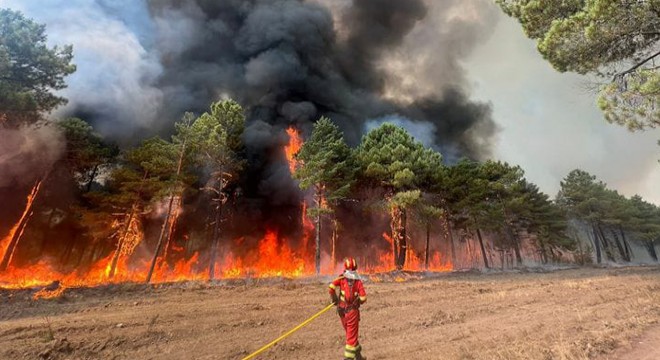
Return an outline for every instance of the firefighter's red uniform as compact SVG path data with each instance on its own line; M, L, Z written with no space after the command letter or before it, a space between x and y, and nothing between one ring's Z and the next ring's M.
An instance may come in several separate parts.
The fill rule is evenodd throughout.
M345 272L333 281L329 286L329 291L331 296L337 303L338 311L342 325L346 333L346 343L344 353L344 359L354 359L359 360L363 359L361 352L361 346L358 340L360 313L359 309L360 305L366 302L366 292L362 282L359 278L355 279L349 278L350 273ZM345 260L345 265L348 260L350 266L345 266L346 270L354 272L357 267L355 260L350 258ZM339 289L339 297L337 298L337 289Z

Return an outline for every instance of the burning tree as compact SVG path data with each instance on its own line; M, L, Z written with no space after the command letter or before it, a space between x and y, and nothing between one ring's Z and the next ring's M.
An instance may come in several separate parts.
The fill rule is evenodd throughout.
M339 129L329 118L321 117L315 125L310 139L305 142L296 156L300 163L293 176L300 181L299 186L304 190L313 189L314 207L308 210L309 215L315 218L315 263L316 273L320 274L320 255L321 215L333 213L332 206L345 197L353 182L355 169L352 160L351 149L347 146ZM336 235L338 223L334 220L333 236Z
M113 228L117 230L112 236L116 241L116 246L107 273L110 278L114 276L120 257L132 254L136 246L142 241L141 216L151 211L149 207L154 201L166 195L176 169L176 148L170 143L157 137L144 141L139 147L124 153L122 157L122 165L112 171L108 186L109 192L93 194L93 198L100 202L101 207L120 218L114 222Z
M175 124L177 132L172 138L173 145L176 149L176 169L171 182L169 189L166 214L160 231L158 240L146 279L147 284L150 282L162 248L164 239L167 235L166 252L169 246L174 228L179 212L175 210L175 202L180 206L184 191L192 184L193 177L184 172L184 166L191 161L191 157L194 157L191 135L191 128L194 123L194 115L191 113L185 113L181 122Z
M223 100L212 104L209 112L204 113L189 127L182 131L181 137L185 137L190 144L190 148L193 153L198 164L203 166L205 185L203 189L209 193L215 209L211 242L211 250L209 268L209 279L214 278L221 227L223 205L229 197L228 186L236 181L239 173L244 165L244 161L241 157L243 147L242 136L244 131L245 117L242 107L233 100Z
M391 214L391 230L393 242L393 252L396 269L404 268L407 252L407 239L406 235L407 209L417 202L421 196L420 188L425 188L438 181L439 171L442 167L442 157L438 152L425 147L402 128L391 124L386 123L364 135L356 153L356 157L365 181L375 186L382 187L386 193L386 202Z

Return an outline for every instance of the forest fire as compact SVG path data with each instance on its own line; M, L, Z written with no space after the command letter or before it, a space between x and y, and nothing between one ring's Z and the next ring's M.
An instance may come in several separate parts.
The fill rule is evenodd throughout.
M134 207L122 222L118 220L110 224L116 245L113 251L87 266L65 271L66 267L48 258L44 258L27 265L18 266L12 263L12 256L33 212L33 206L42 183L38 181L27 197L26 206L20 218L0 244L1 253L6 261L6 270L0 272L0 287L11 289L45 287L33 295L35 299L58 297L69 288L86 287L129 282L144 282L148 276L150 265L149 259L135 250L145 246L145 231L143 222L137 215L138 210ZM219 256L214 268L215 278L223 279L280 277L293 278L314 275L314 242L315 226L307 214L308 206L305 200L300 203L299 231L296 239L282 233L275 228L267 228L261 239L256 242L256 246L248 247L244 237L236 238L231 242L236 249L242 249L239 254L227 249ZM188 234L177 242L173 238L176 223L183 211L181 197L174 197L172 202L174 209L171 217L162 226L168 230L163 257L156 262L150 282L157 283L202 280L208 280L205 254L198 252L186 257L181 241L187 241ZM361 258L363 273L374 273L391 271L394 267L394 256L392 250L392 238L385 232L382 237L390 244L375 254L364 254ZM293 172L299 164L295 156L303 144L300 132L291 126L286 131L290 140L283 149L289 170ZM406 265L403 270L412 271L424 271L426 266L422 258L409 246L406 256ZM327 275L336 273L335 245L337 235L333 229L332 240L332 250L328 249L321 273ZM448 271L453 268L438 252L434 252L429 261L428 270L437 271ZM321 199L322 206L328 206L326 199Z
M4 271L8 268L23 233L24 232L29 220L33 213L32 209L35 198L39 192L41 181L38 181L32 189L29 195L28 195L25 208L19 220L10 230L7 236L0 241L0 250L3 255L0 264L0 271Z

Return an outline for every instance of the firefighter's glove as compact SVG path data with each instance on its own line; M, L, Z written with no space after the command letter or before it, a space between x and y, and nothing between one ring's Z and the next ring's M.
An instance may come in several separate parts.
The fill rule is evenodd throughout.
M331 303L336 306L337 304L338 306L338 298L336 294L332 294L331 297Z

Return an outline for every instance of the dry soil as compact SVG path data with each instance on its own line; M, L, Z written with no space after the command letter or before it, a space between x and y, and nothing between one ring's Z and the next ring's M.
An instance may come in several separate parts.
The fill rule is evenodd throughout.
M381 281L365 281L369 299L362 309L361 338L365 354L371 359L660 359L660 267L631 267L627 268L585 268L549 272L469 273L439 275L416 279L408 274L382 277ZM192 283L155 286L125 285L91 289L67 289L62 297L50 300L31 301L32 291L0 291L0 359L240 359L321 309L327 304L326 279L276 279L209 283ZM341 326L335 312L329 312L266 352L260 359L341 359L343 342Z

